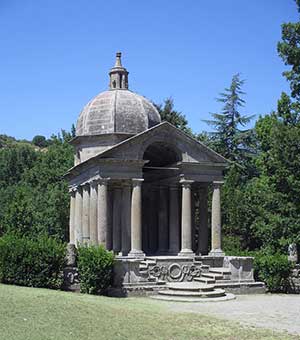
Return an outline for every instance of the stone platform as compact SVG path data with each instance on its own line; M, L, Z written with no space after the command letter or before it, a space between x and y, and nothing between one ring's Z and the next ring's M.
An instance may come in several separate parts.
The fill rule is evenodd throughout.
M190 302L201 302L224 301L233 299L236 297L230 293L226 293L224 289L217 288L216 289L214 285L210 284L194 282L181 282L177 283L167 283L167 289L159 290L157 295L150 296L155 299L167 301Z
M117 296L139 296L154 295L167 296L163 291L170 292L170 284L183 282L197 284L199 288L205 286L212 287L219 292L238 294L265 293L265 286L263 282L254 282L253 271L253 258L249 257L236 257L226 256L222 257L202 256L150 256L143 259L132 259L128 257L118 257L114 269L114 282L113 287L109 292L110 295ZM174 293L170 294L174 297Z

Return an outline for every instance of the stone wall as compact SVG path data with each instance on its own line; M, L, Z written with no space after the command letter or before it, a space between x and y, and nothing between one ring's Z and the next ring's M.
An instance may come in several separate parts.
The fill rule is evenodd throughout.
M290 286L291 291L289 292L293 293L300 294L300 264L297 264L295 268L292 271L290 278L290 282L291 288Z

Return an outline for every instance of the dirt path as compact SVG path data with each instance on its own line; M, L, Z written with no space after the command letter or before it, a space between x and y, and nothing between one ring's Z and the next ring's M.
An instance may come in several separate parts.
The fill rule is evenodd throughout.
M221 302L193 303L159 302L164 304L172 310L183 312L191 312L214 316L225 319L237 321L243 324L266 328L277 330L281 330L300 335L300 295L295 295L267 294L265 295L243 295L237 296L236 300Z

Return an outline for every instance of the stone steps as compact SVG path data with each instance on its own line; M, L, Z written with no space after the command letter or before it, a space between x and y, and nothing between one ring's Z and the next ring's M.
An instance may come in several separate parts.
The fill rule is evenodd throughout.
M177 283L169 283L166 285L166 289L157 291L157 295L150 296L151 298L168 301L189 302L194 302L217 301L223 301L235 298L234 294L227 294L224 289L218 288L216 289L214 285L209 285L204 283L196 282L179 282Z
M201 273L201 276L207 278L213 279L215 280L219 280L223 279L223 275L221 274L213 273L209 272L207 273Z
M184 286L184 289L186 291L192 292L207 291L212 291L215 287L214 285L210 285L192 282L180 282L178 283L168 283L167 285L168 289L176 291L178 290L182 290Z
M153 295L150 297L153 299L165 301L174 302L180 302L197 303L202 302L200 303L207 302L217 302L230 300L235 299L235 295L229 293L224 296L218 297L207 297L209 298L201 297L191 297L173 296Z
M175 290L177 291L168 289L167 290L163 290L158 292L159 295L170 296L175 297L173 296L180 297L196 297L200 298L215 297L219 297L224 296L226 295L224 290L222 289L215 289L211 291L205 291L207 292L201 291L195 292L195 291Z
M200 282L206 284L215 284L216 280L214 279L201 276L202 277L198 277L194 278L194 281Z
M213 273L225 275L231 275L231 272L229 268L219 267L210 267L209 270L210 273Z

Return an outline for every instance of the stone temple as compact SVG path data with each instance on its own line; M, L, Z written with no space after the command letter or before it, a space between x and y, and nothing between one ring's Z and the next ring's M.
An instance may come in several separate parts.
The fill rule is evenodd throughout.
M226 257L221 246L221 208L220 193L224 171L228 164L223 157L167 122L161 122L161 117L154 105L144 97L129 90L128 71L121 64L121 53L117 53L115 65L109 72L109 89L95 96L82 110L77 121L76 136L71 142L75 150L75 163L65 176L69 182L71 196L69 238L70 244L98 244L115 253L117 261L114 270L114 288L127 292L146 292L161 289L166 282L197 281L214 284L237 291L251 289L257 291L264 288L253 280L252 258ZM211 191L211 204L207 201ZM211 206L210 213L207 206Z

